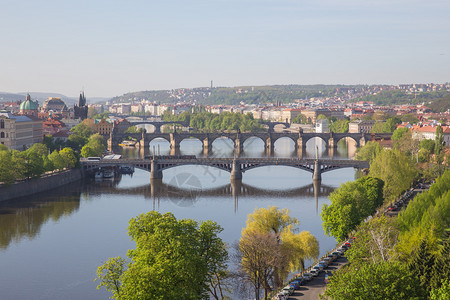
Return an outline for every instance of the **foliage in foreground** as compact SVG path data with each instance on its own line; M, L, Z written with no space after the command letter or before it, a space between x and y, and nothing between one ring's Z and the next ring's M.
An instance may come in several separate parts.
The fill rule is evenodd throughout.
M323 227L327 235L333 236L339 240L344 240L348 235L352 231L365 219L374 213L379 206L383 203L383 198L382 194L383 188L383 181L377 178L371 177L362 177L355 181L349 182L343 184L329 196L331 201L330 205L324 204L321 215L323 222Z
M404 265L400 263L381 262L376 264L368 263L357 266L350 270L344 270L337 272L332 276L325 292L325 296L329 299L338 300L343 299L369 299L373 300L380 299L380 300L389 299L395 300L398 299L424 299L426 293L421 287L417 285L417 280L413 273Z
M342 299L346 298L357 299L449 299L450 257L450 171L446 171L429 190L415 197L397 218L376 217L361 225L352 246L346 253L350 263L345 267L334 274L325 294L333 299ZM411 290L411 279L413 284L415 290ZM379 287L376 294L373 286Z
M384 181L385 185L383 191L385 201L389 202L395 200L401 193L409 188L413 182L416 176L416 172L414 164L408 156L396 149L390 150L384 149L378 153L370 165L370 176L376 177Z
M97 280L101 280L98 288L103 287L113 293L112 298L119 299L201 299L208 298L209 284L212 279L225 270L228 257L225 245L218 235L223 229L213 221L206 221L199 224L195 221L190 219L177 220L171 213L162 214L152 211L130 220L128 231L131 238L136 244L136 248L128 251L129 263L125 264L123 259L119 257L111 259L97 269Z
M252 284L255 290L256 299L259 299L259 290L263 287L266 300L272 286L279 287L290 271L296 271L304 268L304 260L318 257L318 242L315 237L305 230L299 233L294 233L294 226L299 224L297 219L289 216L289 211L286 209L279 209L275 207L257 209L248 216L246 228L243 229L241 238L239 242L238 248L240 260L240 267L245 275L245 279Z

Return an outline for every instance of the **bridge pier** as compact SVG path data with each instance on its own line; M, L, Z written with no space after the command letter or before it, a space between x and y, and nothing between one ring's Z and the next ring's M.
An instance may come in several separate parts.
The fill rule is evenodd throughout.
M327 147L330 148L337 148L337 143L334 138L335 137L330 137L328 140Z
M357 148L362 147L366 145L366 140L364 134L363 134L360 140L359 138L359 142L357 139Z
M170 144L170 148L173 149L180 148L180 142L178 138L177 139L177 134L175 133L170 133L170 142L169 140Z
M242 172L240 166L240 164L235 158L232 163L232 168L230 176L231 181L238 180L242 180Z
M149 147L149 141L148 141L146 133L147 133L145 129L142 130L141 139L139 141L139 147L143 148L145 147Z
M153 160L151 161L150 170L150 180L158 179L162 179L163 177L163 171L158 169L158 165L155 160Z
M319 160L315 160L314 166L313 181L321 181L321 168Z
M240 138L241 137L236 137L234 141L235 147L235 151L237 154L241 153L242 150L243 152L243 144Z
M210 143L209 138L210 137L205 137L207 138L203 139L202 143L203 147L203 152L207 154L210 150L211 152L212 147L212 143Z
M272 153L274 152L274 142L272 142L272 138L269 134L269 136L265 141L265 148L267 152L271 154Z

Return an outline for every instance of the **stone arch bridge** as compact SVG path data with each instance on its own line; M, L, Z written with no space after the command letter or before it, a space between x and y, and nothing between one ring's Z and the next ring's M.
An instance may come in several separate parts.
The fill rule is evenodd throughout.
M264 143L265 150L273 151L275 142L279 139L284 138L290 138L294 143L296 150L306 148L306 143L313 138L321 138L325 143L327 148L336 148L339 141L345 138L349 138L355 141L357 147L364 146L368 141L378 139L390 139L392 134L351 133L311 133L271 132L265 132L235 133L227 132L205 133L188 133L184 132L164 133L159 132L149 133L143 131L142 133L124 134L112 133L108 141L108 145L112 148L116 146L126 137L130 137L138 141L140 147L149 147L150 142L155 139L160 138L167 140L170 144L171 149L179 149L181 142L186 139L197 139L201 141L204 150L211 150L212 144L217 138L227 138L233 141L236 151L243 150L245 141L251 138L260 138Z

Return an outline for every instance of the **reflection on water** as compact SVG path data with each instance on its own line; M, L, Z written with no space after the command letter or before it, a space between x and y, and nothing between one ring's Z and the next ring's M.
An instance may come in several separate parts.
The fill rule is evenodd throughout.
M80 205L80 192L75 190L68 194L66 189L59 188L52 191L52 196L50 197L39 194L31 201L27 198L17 199L13 202L2 203L0 207L0 249L6 249L12 241L17 242L24 238L32 239L39 235L42 225L49 221L57 222L63 217L68 216L78 210Z
M252 169L244 173L242 182L230 183L230 173L213 168L202 166L181 166L165 170L163 180L150 181L148 172L136 169L136 173L98 182L87 180L82 184L74 184L26 199L0 204L0 269L9 271L0 273L0 288L3 299L107 299L110 293L95 290L96 283L92 281L97 267L110 257L126 256L127 250L134 247L127 234L128 220L153 209L163 213L171 211L177 218L191 218L197 220L213 220L225 228L220 237L230 245L239 239L248 214L261 207L275 206L289 209L292 216L301 220L300 230L308 230L319 240L320 252L324 253L335 245L335 240L324 235L319 212L323 204L329 203L328 194L341 184L354 178L355 172L353 168L341 169L322 174L322 185L314 186L311 173L290 167L270 166ZM231 140L221 139L215 141L209 156L232 157L235 149ZM242 155L256 157L267 155L262 148L262 140L246 141ZM276 142L273 155L279 157L295 155L292 142L288 139L282 139ZM182 141L181 153L202 156L202 147L197 140ZM141 157L150 153L149 147L146 153L134 148L120 150L125 157ZM345 143L339 143L333 157L347 158L349 152ZM169 144L164 141L153 141L162 155L170 153ZM329 151L325 148L319 155L326 157ZM307 147L306 152L314 152Z

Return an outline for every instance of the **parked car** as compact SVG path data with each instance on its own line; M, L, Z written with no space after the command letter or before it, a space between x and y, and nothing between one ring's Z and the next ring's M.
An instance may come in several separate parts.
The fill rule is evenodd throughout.
M310 273L313 277L317 277L319 274L320 270L318 269L312 269L310 272Z
M283 293L285 292L281 292L277 294L277 300L287 300L288 298L288 296Z
M292 295L294 291L294 288L289 285L287 286L285 286L282 291L283 293L284 291L285 295Z
M323 260L319 262L319 265L322 265L324 270L326 268L328 267L328 262L324 260Z
M341 256L345 253L346 249L342 248L338 248L337 251L338 252L339 252Z
M323 270L323 265L316 264L316 265L311 268L314 269L315 269L319 271Z
M312 277L310 273L305 273L304 272L303 277L305 281L309 281L313 278Z
M289 285L293 288L295 289L293 290L299 289L300 285L298 281L294 280L292 281L291 281Z

